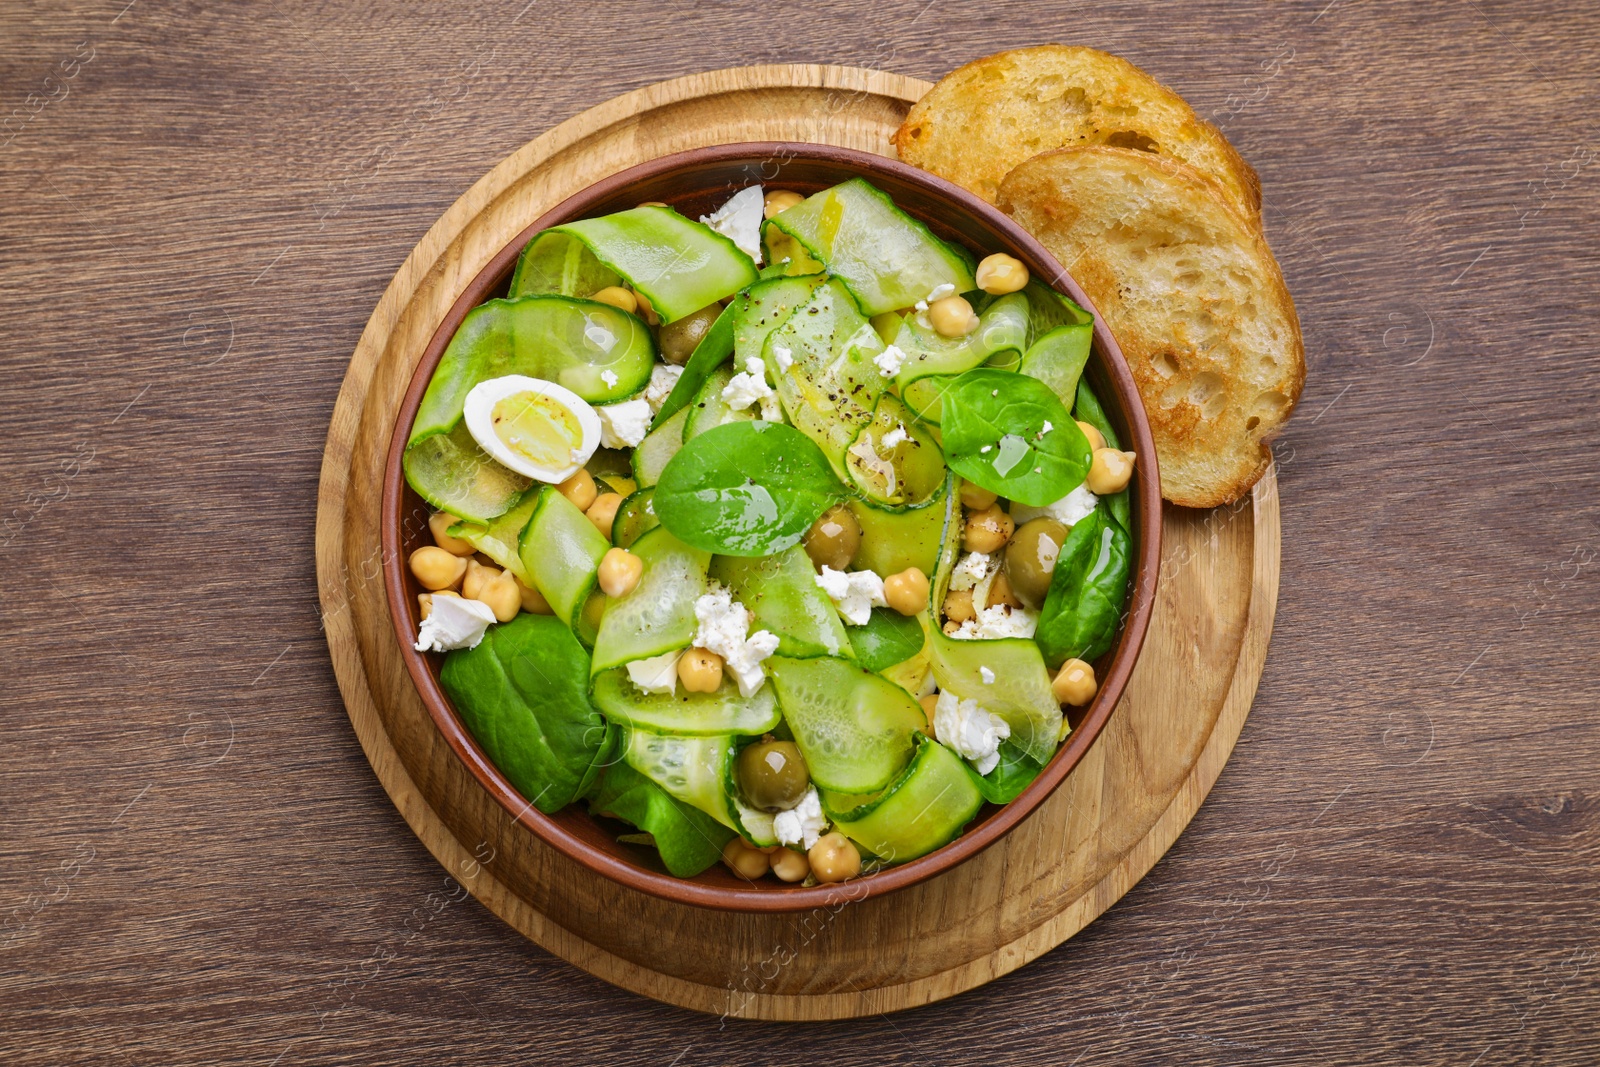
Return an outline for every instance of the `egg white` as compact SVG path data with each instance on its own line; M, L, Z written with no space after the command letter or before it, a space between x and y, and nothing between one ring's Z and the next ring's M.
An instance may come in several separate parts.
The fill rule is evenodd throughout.
M495 460L510 469L537 480L549 483L560 483L569 478L586 464L600 444L602 430L601 421L591 405L569 389L555 383L522 375L508 375L479 382L469 391L464 404L464 416L468 430L479 446ZM531 391L554 400L573 414L579 424L581 443L572 452L571 462L566 466L549 468L538 465L509 448L495 432L492 415L495 404L506 397Z

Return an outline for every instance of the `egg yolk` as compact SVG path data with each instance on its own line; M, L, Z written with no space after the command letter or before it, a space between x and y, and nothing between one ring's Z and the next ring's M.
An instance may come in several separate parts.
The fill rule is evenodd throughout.
M556 399L534 392L521 392L502 398L492 407L491 418L494 432L505 445L537 466L553 469L565 468L572 464L572 451L582 443L582 430L576 416Z

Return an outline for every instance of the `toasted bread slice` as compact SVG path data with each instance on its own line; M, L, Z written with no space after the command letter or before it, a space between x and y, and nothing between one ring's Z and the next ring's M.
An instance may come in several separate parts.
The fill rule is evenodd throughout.
M997 205L1038 238L1087 292L1121 347L1141 394L1156 444L1163 495L1174 504L1207 508L1240 499L1265 472L1272 457L1267 442L1291 415L1305 380L1304 350L1297 316L1279 269L1258 228L1239 214L1222 192L1194 170L1146 152L1106 147L1057 150L1035 156L1012 170L1001 184Z
M1248 218L1259 218L1260 194L1258 177L1215 127L1199 118L1182 99L1129 62L1093 48L1049 45L1003 52L972 62L948 74L912 108L893 139L902 160L951 180L993 203L1004 175L1027 158L1050 149L1101 144L1145 151L1192 167L1219 184Z

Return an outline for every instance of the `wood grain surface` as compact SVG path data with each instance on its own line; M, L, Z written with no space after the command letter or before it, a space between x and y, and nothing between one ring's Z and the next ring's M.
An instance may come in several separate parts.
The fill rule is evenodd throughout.
M0 8L0 303L7 315L3 568L8 676L0 725L0 1060L8 1064L587 1063L1217 1063L1591 1064L1600 1059L1600 783L1597 427L1600 387L1590 305L1600 282L1598 28L1592 4L1301 2L1274 4L633 4L368 7L277 3L229 7L119 0ZM1300 309L1311 365L1306 398L1278 447L1283 524L1282 582L1274 641L1254 709L1226 772L1185 836L1120 904L1063 947L981 989L911 1013L827 1025L751 1023L692 1014L616 991L515 937L442 874L375 781L346 720L327 657L310 553L318 466L339 380L372 306L423 231L480 175L523 142L597 101L670 76L745 63L830 61L930 78L986 52L1050 39L1097 45L1137 61L1219 123L1263 177L1266 227Z

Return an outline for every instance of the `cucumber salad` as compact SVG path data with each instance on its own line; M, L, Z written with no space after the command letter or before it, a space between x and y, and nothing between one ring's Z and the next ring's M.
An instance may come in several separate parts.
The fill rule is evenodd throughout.
M1087 706L1097 691L1094 661L1109 651L1125 609L1131 552L1128 489L1133 464L1082 374L1091 349L1092 317L1003 252L982 257L940 238L859 177L810 195L750 186L698 219L656 202L543 230L523 249L507 294L470 310L435 369L406 442L404 476L431 509L431 544L413 551L408 566L422 587L417 650L444 654L440 682L481 749L532 806L551 814L574 802L618 823L619 840L653 849L669 872L689 878L720 860L745 879L830 883L923 856L957 837L985 804L1008 804L1042 771L1070 729L1062 706Z

